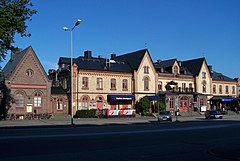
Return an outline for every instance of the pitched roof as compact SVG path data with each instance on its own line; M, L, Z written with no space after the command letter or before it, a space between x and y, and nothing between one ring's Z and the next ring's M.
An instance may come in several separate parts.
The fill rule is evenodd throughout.
M29 50L33 48L30 46L28 47L22 51L18 53L12 58L10 59L3 69L4 76L5 78L9 78L10 77L12 73L20 62L24 56L28 51Z
M51 94L57 94L55 95L60 94L66 94L66 93L62 87L51 87Z
M132 69L133 70L138 70L138 68L145 54L148 50L146 49L142 49L144 50L140 50L133 52L129 53L119 56L116 57L117 60L121 60L122 61L127 62Z
M74 58L73 61L73 62L77 64L78 68L79 69L90 70L105 71L124 72L131 72L134 70L138 69L139 66L147 50L148 49L143 49L145 50L140 50L135 52L124 54L125 55L116 56L114 60L110 60L105 58L98 58L90 57L92 58L87 58L83 56L79 56L78 58ZM59 60L58 65L60 64L64 64L69 65L70 63L70 58L62 57L60 57Z
M222 74L223 73L220 73L213 71L212 75L212 79L214 80L218 80L221 81L219 80L226 81L237 82L235 80Z
M168 60L164 60L159 62L160 63L156 62L155 61L154 66L157 68L163 68L172 67L177 60L178 59L172 59Z
M181 66L183 66L187 68L190 72L191 73L195 76L198 75L201 69L203 63L205 59L206 58L198 58L196 59L195 59L184 61L181 62Z

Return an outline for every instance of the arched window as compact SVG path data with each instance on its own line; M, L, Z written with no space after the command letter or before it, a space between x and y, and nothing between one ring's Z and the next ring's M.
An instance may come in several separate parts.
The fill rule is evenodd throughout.
M42 103L42 97L40 92L36 92L34 95L34 107L41 107Z
M213 93L216 94L216 85L213 85Z
M127 79L123 79L122 84L122 90L124 91L128 90L128 80Z
M162 81L158 81L158 90L161 91L162 91Z
M206 81L204 81L206 80L202 81L202 92L205 93L206 93Z
M63 100L62 99L58 99L57 102L57 110L63 110Z
M146 77L144 79L144 91L149 91L149 79L150 78Z
M22 92L18 92L16 95L15 99L16 107L24 107L24 96Z

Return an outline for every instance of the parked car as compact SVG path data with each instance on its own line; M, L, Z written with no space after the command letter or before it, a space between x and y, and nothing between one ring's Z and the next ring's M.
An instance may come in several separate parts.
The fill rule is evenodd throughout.
M222 113L220 111L214 110L209 110L205 112L205 118L208 119L222 119L223 117Z
M170 111L160 111L158 117L158 121L172 121L172 115Z

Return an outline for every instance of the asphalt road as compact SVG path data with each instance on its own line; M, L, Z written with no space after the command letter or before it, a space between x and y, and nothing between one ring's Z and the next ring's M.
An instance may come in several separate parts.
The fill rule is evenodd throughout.
M22 128L0 129L0 161L44 161L114 161L141 161L170 160L177 161L182 160L207 161L214 160L219 161L236 160L240 160L240 121L211 120L202 122L168 123L137 124L121 125L86 126L74 126L39 128Z

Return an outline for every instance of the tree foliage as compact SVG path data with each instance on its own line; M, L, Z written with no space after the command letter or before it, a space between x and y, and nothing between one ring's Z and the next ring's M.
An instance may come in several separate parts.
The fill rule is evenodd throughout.
M13 45L14 41L14 37L16 33L20 35L22 37L30 37L31 35L27 30L26 20L32 21L31 20L32 15L36 14L38 12L35 10L30 8L34 5L29 1L31 0L0 0L0 62L4 60L6 56L8 50L14 51L17 48Z
M146 112L146 109L147 111L150 107L150 101L146 98L141 98L139 102L136 103L136 107L137 111L142 113Z

